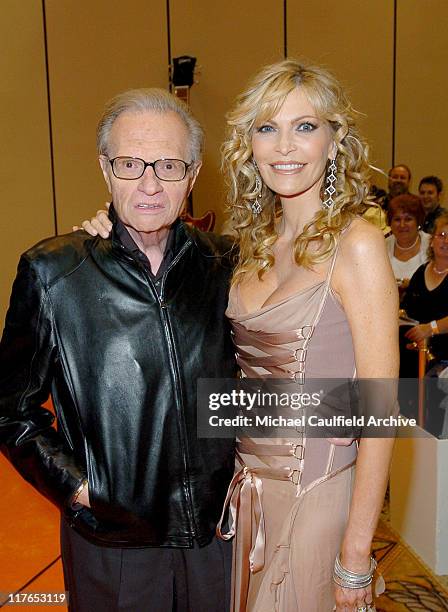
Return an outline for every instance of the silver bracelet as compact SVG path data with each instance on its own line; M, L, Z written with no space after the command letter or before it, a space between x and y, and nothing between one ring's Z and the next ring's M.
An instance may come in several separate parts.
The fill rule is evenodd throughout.
M377 566L376 560L371 555L370 560L370 567L368 573L358 573L350 571L343 567L340 561L340 555L338 554L335 560L333 575L333 579L335 583L344 588L348 588L357 589L364 588L370 585L373 579L373 575Z

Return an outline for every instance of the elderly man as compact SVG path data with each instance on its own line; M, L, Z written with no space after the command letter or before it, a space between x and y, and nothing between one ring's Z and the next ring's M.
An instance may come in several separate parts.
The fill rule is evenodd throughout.
M114 227L108 241L82 232L44 240L21 256L0 348L0 441L4 452L24 478L62 509L61 538L65 578L72 611L224 612L228 606L231 545L214 539L215 528L233 470L233 440L198 439L196 432L196 382L199 377L234 377L236 370L228 325L224 316L231 266L227 241L189 229L178 219L185 201L194 184L201 165L202 129L184 105L162 89L128 91L109 102L97 130L101 169L113 200L110 213ZM42 407L51 392L59 425L54 430L52 413Z
M444 212L444 208L441 205L440 200L443 189L443 184L441 179L436 176L427 176L422 178L419 184L419 193L426 215L422 228L426 233L432 233L433 231L436 219Z

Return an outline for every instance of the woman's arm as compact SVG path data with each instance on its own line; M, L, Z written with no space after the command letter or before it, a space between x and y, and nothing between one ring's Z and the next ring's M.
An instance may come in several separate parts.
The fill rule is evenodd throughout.
M423 323L415 326L410 329L405 335L411 342L415 342L419 343L425 339L431 337L435 335L448 333L448 316L435 320L435 324L431 325L431 323ZM447 308L448 310L448 303Z
M419 303L421 298L418 286L424 281L424 269L427 267L425 266L416 271L412 278L410 285L410 289L406 296L403 307L408 315L419 320L425 313ZM448 333L448 315L439 319L435 319L435 325L430 323L422 323L411 328L405 335L410 341L418 343L434 335L443 334ZM447 308L448 311L448 303Z
M392 382L391 391L395 389L394 380L398 377L399 363L398 328L398 294L382 234L375 228L361 221L354 221L351 227L343 237L334 276L334 288L339 295L348 318L353 338L357 375L361 379L388 379ZM394 442L392 438L362 438L359 445L355 482L349 518L341 549L341 563L349 570L362 573L368 570L371 545L383 503ZM396 400L392 392L391 403Z

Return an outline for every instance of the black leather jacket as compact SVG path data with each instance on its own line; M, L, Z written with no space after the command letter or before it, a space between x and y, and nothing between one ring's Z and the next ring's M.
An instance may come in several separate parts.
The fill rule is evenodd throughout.
M196 432L196 384L199 377L234 377L236 370L229 326L224 314L232 265L227 240L190 229L180 222L174 228L174 258L163 276L160 298L147 272L116 239L93 238L82 232L45 240L29 250L21 258L0 347L0 439L3 451L23 476L64 511L74 528L94 542L114 546L163 546L192 547L194 537L201 546L212 538L233 469L234 441L222 439L198 439ZM91 509L72 510L69 501L84 477L88 478ZM51 393L58 420L58 430L52 428L53 414L41 406Z

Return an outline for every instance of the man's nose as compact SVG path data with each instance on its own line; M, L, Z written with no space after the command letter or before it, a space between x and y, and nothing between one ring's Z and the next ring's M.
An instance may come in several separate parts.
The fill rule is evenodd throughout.
M150 195L157 193L163 190L163 183L156 175L153 168L151 166L147 166L142 176L139 180L139 190L140 190Z

